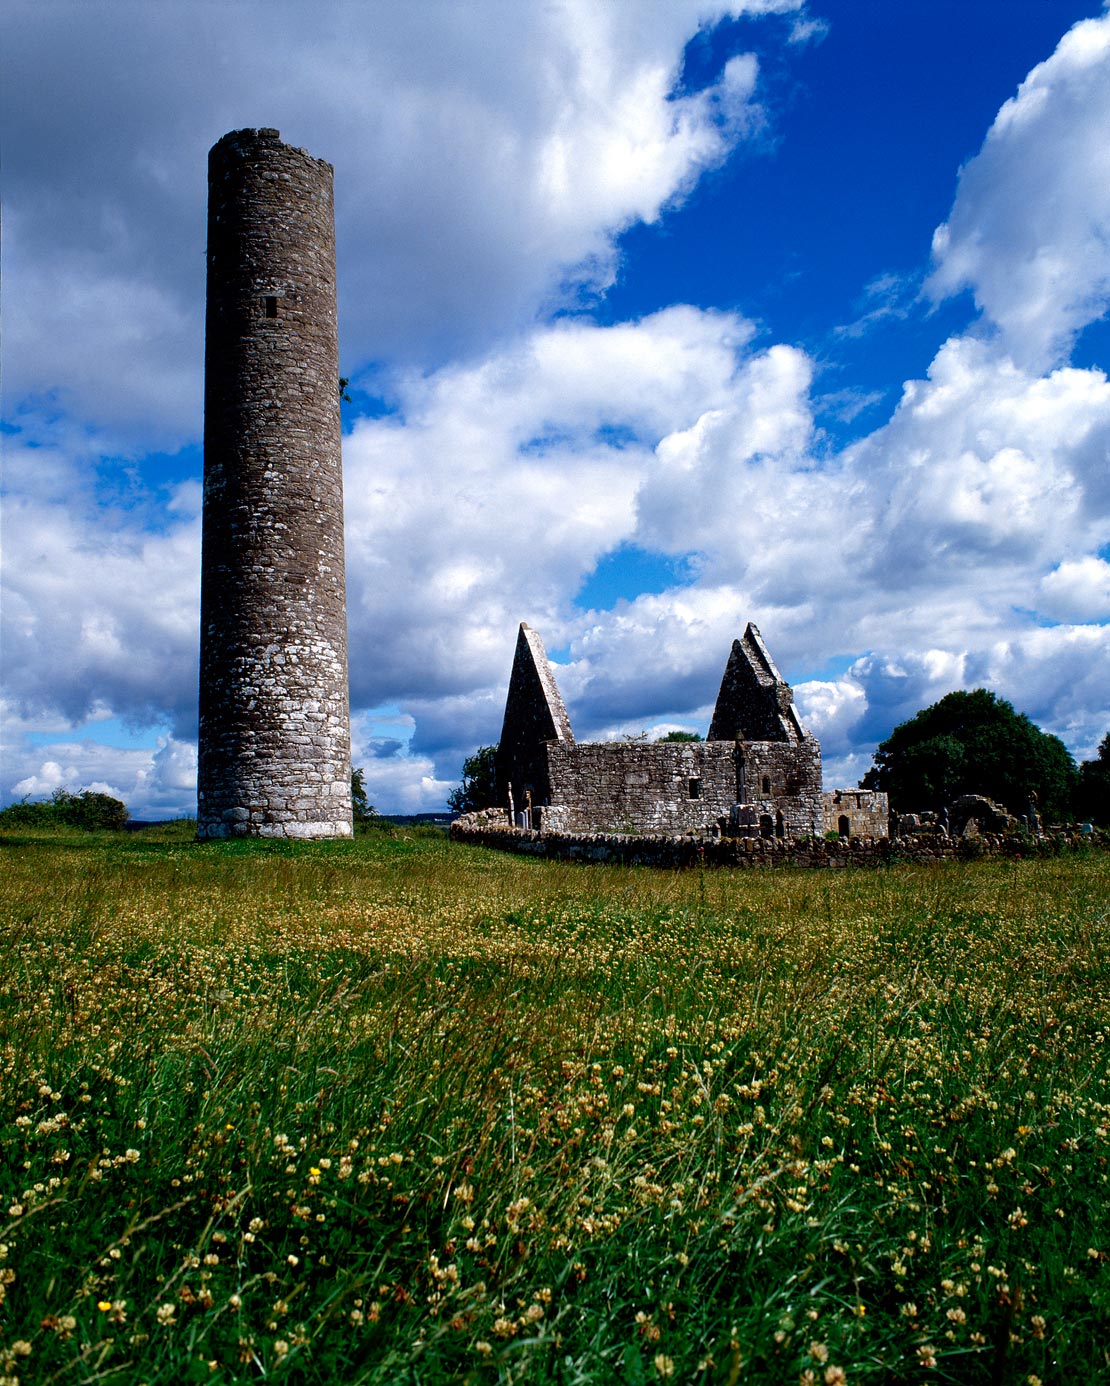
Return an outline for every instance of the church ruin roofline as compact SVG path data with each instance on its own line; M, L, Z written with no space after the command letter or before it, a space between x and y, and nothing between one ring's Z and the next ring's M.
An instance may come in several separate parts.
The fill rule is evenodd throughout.
M754 623L748 622L742 642L759 666L760 680L772 685L785 684L762 638L758 628Z
M524 739L575 743L569 719L539 634L524 622L520 622L507 699L501 738L501 745Z
M681 834L756 836L784 841L811 840L830 830L843 837L886 837L887 796L866 791L823 792L820 741L803 727L793 706L793 697L753 622L732 645L707 740L690 742L576 742L539 634L520 623L496 763L496 808L487 812L505 816L501 826L550 834L638 835L662 839Z
M730 740L800 742L808 736L794 709L792 690L780 674L755 624L749 622L742 638L734 641L722 680L707 739L711 741Z
M748 807L757 832L784 838L818 834L822 821L820 744L804 732L793 711L792 696L753 625L733 645L713 723L727 730L715 740L688 742L575 742L540 636L523 623L519 631L497 760L497 799L513 827L549 831L644 833L704 832L731 823L734 808Z
M741 638L733 641L706 741L800 741L812 738L797 716L791 687L781 675L756 625L749 621ZM539 633L522 620L519 626L501 736L501 745L524 740L575 744L570 720Z

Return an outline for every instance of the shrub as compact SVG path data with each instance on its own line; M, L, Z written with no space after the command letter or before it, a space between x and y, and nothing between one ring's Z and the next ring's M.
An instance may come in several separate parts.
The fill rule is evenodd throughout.
M16 827L52 828L61 826L89 831L122 829L130 818L129 812L123 802L109 795L89 790L74 793L63 787L54 791L50 801L29 802L25 799L0 811L0 827Z
M86 790L74 794L62 787L53 793L52 802L58 821L68 826L79 828L89 831L122 829L131 815L123 802L107 794Z
M365 773L362 767L352 768L351 777L351 786L353 819L356 824L366 821L376 815L376 808L369 803L365 781Z
M0 810L0 827L22 827L45 828L55 825L57 821L54 805L44 801L29 802L25 799Z

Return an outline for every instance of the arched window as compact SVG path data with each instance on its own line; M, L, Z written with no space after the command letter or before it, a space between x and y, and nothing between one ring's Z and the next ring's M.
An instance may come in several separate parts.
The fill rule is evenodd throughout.
M840 815L838 819L838 832L841 837L849 837L851 829L850 818L846 815Z
M771 781L769 775L764 775L762 779L762 791L764 796L769 796L771 792Z

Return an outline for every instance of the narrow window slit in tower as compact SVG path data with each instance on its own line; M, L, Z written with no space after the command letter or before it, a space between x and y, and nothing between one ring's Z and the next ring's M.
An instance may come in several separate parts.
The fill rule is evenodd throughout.
M276 296L267 296L264 298L265 312L267 318L273 319L277 317L277 306L278 300Z

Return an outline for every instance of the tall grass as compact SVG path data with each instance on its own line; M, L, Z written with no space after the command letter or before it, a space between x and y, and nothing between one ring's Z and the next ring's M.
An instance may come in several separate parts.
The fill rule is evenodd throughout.
M1110 1063L1110 862L1104 857L827 874L590 869L483 854L416 831L324 846L245 843L198 846L166 834L6 841L0 883L0 1377L8 1381L601 1382L1064 1382L1110 1378Z

